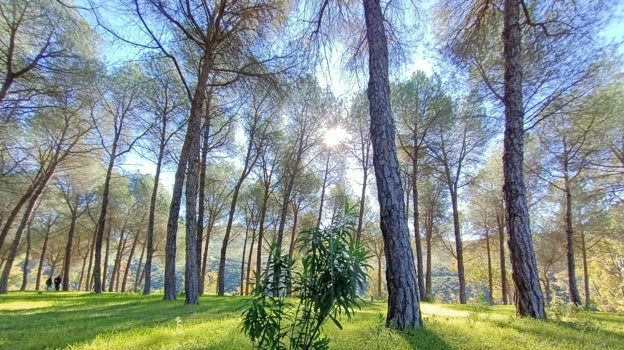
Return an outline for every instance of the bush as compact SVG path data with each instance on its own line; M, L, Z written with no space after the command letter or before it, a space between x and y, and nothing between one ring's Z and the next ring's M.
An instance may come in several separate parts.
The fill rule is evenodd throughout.
M258 349L328 349L329 340L321 332L322 326L328 318L337 326L342 329L339 319L343 314L350 318L355 308L359 308L358 290L363 287L366 277L366 264L367 254L363 245L356 240L356 231L349 215L350 210L346 205L344 219L334 227L324 228L314 228L301 232L298 244L302 253L301 266L300 271L294 271L295 264L286 254L282 254L280 245L272 244L268 270L261 276L256 276L263 282L255 288L253 297L248 300L242 311L242 329ZM299 298L295 305L286 304L286 296L292 292ZM293 290L288 290L292 282Z

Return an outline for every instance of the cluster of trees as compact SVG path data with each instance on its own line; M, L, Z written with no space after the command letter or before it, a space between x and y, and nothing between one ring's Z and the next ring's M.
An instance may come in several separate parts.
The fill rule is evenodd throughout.
M197 303L201 293L249 293L266 263L272 241L292 258L298 254L296 243L300 229L332 224L346 202L359 204L357 234L371 252L370 295L389 295L388 323L396 328L421 324L418 303L448 292L461 304L482 295L491 303L516 303L522 316L545 317L544 305L557 298L579 305L617 311L624 309L624 199L624 92L619 58L612 55L614 48L599 42L599 30L608 23L609 4L580 2L472 1L444 0L436 4L436 39L441 45L439 74L416 72L409 78L389 84L389 50L401 36L392 30L391 5L384 14L378 1L364 0L362 10L324 1L308 9L283 1L131 1L116 10L136 32L130 36L115 27L110 12L62 1L0 1L0 70L3 79L0 91L0 294L16 288L41 290L43 275L63 274L63 290L151 291L162 288L166 299L174 299L183 287L186 303ZM359 39L357 53L365 46L368 50L369 88L341 100L302 67L312 62L310 44L322 45L328 32L349 27ZM137 53L137 59L112 66L105 64L99 28ZM458 279L451 292L435 286L435 268L453 269ZM350 137L337 144L325 139L329 129L343 128ZM135 163L150 164L150 174L140 174ZM304 25L299 16L313 12L313 20Z

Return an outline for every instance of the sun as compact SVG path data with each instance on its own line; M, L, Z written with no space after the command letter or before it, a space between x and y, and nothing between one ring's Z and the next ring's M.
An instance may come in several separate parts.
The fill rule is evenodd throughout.
M346 130L340 127L335 127L337 128L333 128L325 130L323 138L325 145L329 147L333 147L339 144L344 141L349 139L349 135Z

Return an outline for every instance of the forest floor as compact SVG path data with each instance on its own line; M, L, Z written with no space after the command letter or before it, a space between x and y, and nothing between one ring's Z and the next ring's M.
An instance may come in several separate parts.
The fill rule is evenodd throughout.
M240 326L240 308L244 303L245 297L202 296L199 305L184 305L183 295L174 301L164 301L161 294L146 296L128 293L110 293L98 294L71 292L12 292L7 295L0 295L0 349L252 349L251 341L242 333ZM579 311L575 313L564 307L549 310L549 320L535 320L516 318L513 307L507 306L437 304L423 303L421 306L425 327L417 330L399 331L384 328L386 306L384 302L362 302L361 310L357 311L351 320L342 319L342 331L331 322L326 325L324 334L330 338L330 349L535 349L624 349L624 314Z

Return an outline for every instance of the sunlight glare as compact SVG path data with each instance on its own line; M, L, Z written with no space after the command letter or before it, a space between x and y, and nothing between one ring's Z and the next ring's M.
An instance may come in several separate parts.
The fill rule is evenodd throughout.
M325 145L329 147L333 147L344 141L349 139L349 135L346 130L340 127L335 128L327 129L324 134L324 141Z

